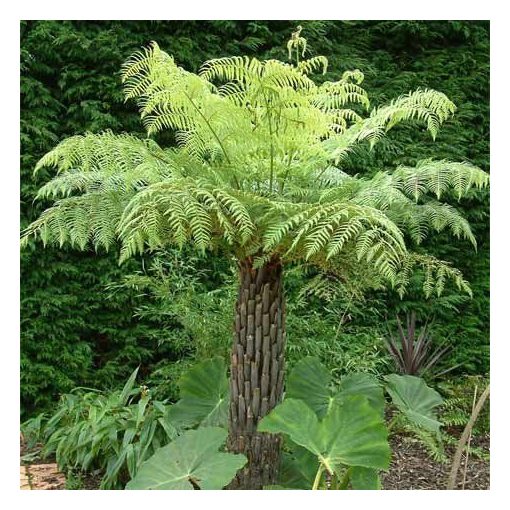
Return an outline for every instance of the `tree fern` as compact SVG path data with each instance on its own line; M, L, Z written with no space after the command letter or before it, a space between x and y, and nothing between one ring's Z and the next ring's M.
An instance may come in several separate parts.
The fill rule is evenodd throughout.
M358 144L367 142L372 146L396 124L413 120L422 121L433 137L456 108L444 94L428 89L418 90L372 110L366 118L350 106L370 107L360 70L345 72L338 81L316 84L309 76L328 67L326 57L313 57L294 65L273 60L263 61L247 57L220 58L206 62L197 76L182 69L155 42L127 60L122 72L126 99L136 99L149 135L163 129L174 129L180 151L162 149L153 140L109 133L79 135L65 140L40 160L35 171L45 166L56 168L57 176L40 189L39 198L60 199L24 232L24 236L40 236L45 243L70 244L83 249L89 244L107 249L120 240L122 260L148 249L191 242L200 250L220 245L238 254L276 254L294 260L328 260L344 250L353 250L360 260L368 262L392 284L402 286L410 261L404 241L405 234L418 245L433 231L449 230L454 236L476 242L468 224L453 207L432 200L426 196L452 194L458 199L488 184L488 175L469 163L425 160L412 167L399 167L393 172L383 171L369 179L344 175L337 164ZM464 285L446 268L442 272L464 289ZM439 262L434 262L435 277Z
M122 70L125 98L137 102L148 139L110 133L86 134L66 139L39 161L36 168L55 167L57 175L39 191L39 197L57 201L23 232L24 243L32 236L50 244L107 250L119 244L121 262L135 255L175 245L191 244L201 251L212 249L232 254L237 260L241 285L236 306L231 373L230 448L251 457L251 465L232 482L246 488L259 488L260 483L274 483L276 472L264 470L249 451L257 422L283 398L285 310L281 283L283 262L307 263L345 279L370 271L373 283L391 285L402 295L415 272L422 274L424 295L441 294L449 280L464 292L471 292L460 272L445 262L409 248L420 243L432 232L448 230L455 236L476 243L468 224L455 208L438 200L451 194L458 199L488 184L487 175L471 164L426 160L412 167L381 171L370 177L352 176L342 170L342 164L362 143L374 147L395 125L405 122L419 122L435 138L441 125L453 115L456 106L442 93L423 88L371 109L361 70L346 71L338 80L315 83L312 73L327 70L327 59L320 57L303 60L307 44L298 27L287 47L293 63L244 57L232 57L209 60L196 75L183 69L155 43L129 57ZM172 130L178 147L164 150L150 137L163 130ZM277 467L279 446L276 438L264 438L264 458L273 458Z

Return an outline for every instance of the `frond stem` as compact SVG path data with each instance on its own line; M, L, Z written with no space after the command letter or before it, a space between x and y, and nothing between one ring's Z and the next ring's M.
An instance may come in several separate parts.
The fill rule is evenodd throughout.
M226 159L228 164L231 165L232 163L224 146L221 140L216 132L211 125L209 121L198 107L193 100L186 91L182 91L187 98L191 104L202 118L218 143ZM241 189L239 182L235 173L233 176L237 189Z
M290 153L289 155L289 159L286 171L283 177L281 189L281 193L283 193L287 178L290 171L290 169L293 157L293 153Z

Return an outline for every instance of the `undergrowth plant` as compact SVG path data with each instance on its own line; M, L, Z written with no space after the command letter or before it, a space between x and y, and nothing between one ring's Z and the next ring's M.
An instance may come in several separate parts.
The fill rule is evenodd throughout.
M178 382L180 399L175 403L156 400L147 386L136 386L137 368L121 390L109 393L85 388L76 388L73 392L63 395L54 414L50 416L42 414L25 422L22 426L26 446L29 450L42 443L42 451L35 452L44 458L54 454L59 468L73 480L79 479L86 473L97 472L102 476L100 489L122 489L129 480L135 478L141 466L165 445L192 429L221 427L226 430L229 404L228 382L225 363L222 358L217 357L197 363L182 374Z
M442 409L441 418L445 425L451 427L464 427L468 422L472 409L472 403L473 395L476 389L480 394L480 389L486 387L489 382L489 376L463 376L441 381L438 384L439 389L445 397L445 401ZM490 405L486 404L479 417L473 430L477 434L485 434L489 431L490 425Z
M406 328L405 330L399 317L397 315L397 334L395 339L392 333L385 340L385 344L388 351L391 355L396 368L401 373L411 375L431 375L437 364L446 353L450 350L451 346L437 346L434 348L432 335L428 322L418 330L416 324L416 315L414 311L406 315ZM450 370L456 367L450 367Z
M55 453L60 469L69 474L71 482L82 480L85 473L99 472L102 477L101 488L167 490L222 489L247 468L247 457L224 452L227 437L228 413L231 402L226 366L222 358L217 357L197 363L179 379L180 398L175 404L150 400L148 388L134 388L135 372L122 391L107 395L91 391L64 395L59 408L53 417L33 419L23 427L28 440L32 436L44 442L43 455ZM382 380L368 373L352 373L337 380L317 358L307 357L297 363L289 376L284 400L259 423L260 432L285 435L284 454L277 467L279 485L269 485L264 488L325 489L380 489L379 472L388 468L390 457L389 435L396 423L407 423L423 433L438 434L441 425L437 417L437 408L442 402L441 397L420 378L393 374ZM394 409L392 420L387 424L387 405L384 392L389 395Z
M471 416L473 405L473 399L476 394L480 395L483 388L487 387L489 383L489 376L464 376L449 380L441 381L438 386L445 398L444 404L441 409L441 420L444 425L442 436L443 442L451 446L456 445L458 441L457 437L460 432L468 423ZM472 430L474 441L469 447L469 452L474 456L487 460L490 456L487 443L476 444L477 440L487 438L490 431L490 403L489 399L482 409Z
M281 441L280 436L257 432L257 423L282 400L285 368L285 302L283 292L284 263L306 262L348 280L369 272L403 295L415 268L422 268L424 294L441 293L450 280L464 293L471 290L458 269L414 247L434 233L446 232L477 245L470 226L460 212L446 201L462 198L488 185L488 175L471 163L429 159L364 176L362 167L353 174L346 172L346 163L359 147L376 145L397 124L423 125L434 139L456 107L443 93L422 87L384 105L371 107L360 70L346 71L334 81L312 80L313 73L327 71L327 58L319 56L286 62L245 57L220 58L207 61L196 75L183 69L154 42L148 47L135 53L122 68L125 98L137 102L148 138L108 131L74 136L63 141L41 159L35 169L54 168L57 175L40 189L38 198L56 201L23 231L23 244L36 237L46 245L106 249L120 244L120 261L172 245L190 244L199 251L214 250L236 259L239 277L230 377L231 392L228 446L231 451L246 454L249 464L233 482L230 488L259 488L276 480ZM155 134L168 130L176 136L177 148L164 148L154 140Z
M177 249L167 249L153 254L152 260L140 270L127 275L120 282L109 284L108 289L111 294L134 292L140 298L134 316L142 320L161 321L165 326L166 334L164 339L159 336L159 342L167 342L177 349L183 358L201 360L220 355L227 357L230 345L231 321L231 310L235 301L235 285L232 267L229 262L215 259L209 254L200 257L189 250L180 253Z
M132 374L122 390L110 393L78 388L73 392L62 396L56 412L39 427L37 436L45 443L41 454L45 457L55 454L58 466L66 473L70 471L75 479L81 473L98 470L103 474L100 489L116 489L123 488L125 483L136 474L141 464L147 459L161 446L166 444L178 434L168 418L169 407L164 402L153 400L148 389L144 387L137 387L135 381L138 368ZM27 436L34 435L34 419L23 427Z
M394 413L389 423L389 427L392 434L397 434L406 442L417 443L426 450L427 454L434 460L441 463L447 463L449 459L448 448L457 445L459 435L468 423L472 412L473 396L479 389L488 386L488 377L480 376L464 376L437 380L436 385L442 396L442 400L437 409L438 419L441 423L441 429L429 429L421 427L401 413ZM489 404L482 411L478 420L472 430L473 443L466 447L466 453L469 449L469 454L484 460L488 460L490 456L488 446L486 442L489 432L489 419L490 413Z
M330 372L315 358L309 357L298 363L289 376L285 400L260 422L259 428L266 432L283 433L288 441L282 463L280 482L281 486L266 488L323 489L329 490L356 489L380 489L379 471L388 469L390 460L390 447L387 438L393 423L386 424L384 390L388 393L397 412L406 421L412 424L418 430L438 433L441 425L437 418L437 408L442 402L440 395L426 385L422 379L412 376L392 374L382 381L367 373L353 373L342 378L338 384L334 384Z
M442 402L441 397L420 379L412 376L390 375L384 382L367 373L354 373L344 376L336 385L330 372L316 358L308 357L299 362L290 373L284 401L260 422L259 430L271 433L283 433L286 438L281 466L276 466L279 473L278 485L269 485L266 489L296 488L301 489L380 489L378 472L388 468L390 456L388 435L393 423L386 425L384 389L389 394L398 413L418 430L439 432L440 423L437 419L436 409ZM208 456L218 457L218 478L225 486L237 473L228 466L246 469L244 456L226 456L217 450L225 443L230 397L225 365L220 357L198 363L181 380L181 400L170 407L168 415L179 436L147 461L126 488L131 489L175 489L222 488L213 479L208 464L216 462ZM216 438L206 447L208 436Z
M247 458L241 454L234 454L218 451L224 444L228 434L226 429L208 426L186 431L171 443L157 451L151 459L144 463L137 476L127 484L126 489L131 490L195 490L200 489L219 490L224 488L247 462Z

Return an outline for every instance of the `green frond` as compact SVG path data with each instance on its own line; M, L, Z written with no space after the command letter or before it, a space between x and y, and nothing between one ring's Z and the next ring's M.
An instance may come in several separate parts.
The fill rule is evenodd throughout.
M60 174L39 189L36 199L65 197L76 193L103 192L111 191L116 194L132 194L146 186L164 179L169 179L172 175L170 168L148 161L123 172L113 173L107 169L101 171L97 170L85 171L73 169Z
M153 78L152 71L159 66L166 69L167 73L174 71L175 66L173 58L161 50L156 42L152 41L150 45L131 55L126 62L122 65L121 74L126 99L136 98L144 95L153 82Z
M406 418L402 418L397 425L408 433L412 434L414 438L408 438L407 441L418 441L425 449L430 457L435 461L443 464L448 462L448 456L445 451L442 439L443 435L434 433L418 426L410 420Z
M242 243L245 243L255 232L256 228L248 210L242 202L232 194L216 188L212 193L216 200L219 207L218 208L222 213L224 217L231 218L232 223L240 235Z
M488 175L470 163L424 160L414 168L401 166L393 172L380 171L368 178L343 172L341 162L361 144L374 145L400 122L419 121L435 137L441 125L454 114L455 106L444 94L433 90L417 90L371 110L369 97L362 85L364 77L360 70L345 71L338 81L313 82L313 73L327 70L327 58L319 56L299 61L306 47L298 29L294 34L289 47L297 64L245 57L226 57L206 61L197 75L184 69L154 43L132 55L121 68L125 97L136 101L148 136L170 129L178 145L174 150L163 149L153 140L109 132L75 136L61 142L38 162L36 171L43 167L55 168L57 174L39 190L38 197L57 201L23 232L23 242L34 236L49 244L107 248L119 243L121 261L147 250L191 244L201 251L220 248L240 256L251 256L260 265L276 254L287 260L305 261L328 270L340 263L351 276L357 267L404 292L414 270L423 274L425 294L441 293L449 279L463 291L470 291L460 272L440 260L407 252L404 238L419 243L432 232L450 231L454 236L476 242L466 220L451 206L431 199L453 195L459 199L488 185Z
M488 174L477 167L467 162L452 162L445 160L436 161L429 159L419 162L415 168L402 166L396 169L392 176L402 183L402 190L417 201L421 196L429 192L435 194L438 199L444 194L449 191L453 191L459 200L467 194L472 188L481 189L489 185L489 178Z
M339 254L348 243L358 243L358 257L373 262L376 269L384 271L388 277L394 278L399 262L405 255L405 247L402 234L396 225L378 210L346 202L336 202L323 205L313 205L292 215L287 219L269 227L264 238L264 251L271 251L280 245L286 247L286 255L309 260L324 253L327 260Z
M373 109L369 117L360 122L356 123L343 133L324 142L325 147L331 152L331 158L338 162L346 156L358 144L365 141L372 147L393 127L402 122L414 120L424 122L434 140L440 127L455 111L455 106L444 94L431 89L419 89L394 100L388 105Z
M199 75L209 81L218 80L232 82L234 81L243 83L262 76L263 69L263 65L258 59L254 58L234 56L235 57L226 57L214 59L205 62L199 70Z
M419 244L428 236L430 231L441 232L447 229L457 238L463 238L469 240L476 249L476 240L466 219L462 216L458 210L448 204L438 202L431 200L423 204L407 203L403 203L388 210L388 216L392 218L402 229L410 235L414 242Z
M55 205L43 212L40 217L22 232L22 244L26 244L31 237L41 239L44 245L54 245L62 247L66 244L84 251L90 245L97 249L101 247L108 250L116 243L116 227L120 220L121 215L125 205L119 197L109 193L90 193L82 196L65 198L57 201Z
M232 193L203 184L197 184L183 179L159 183L149 186L134 197L126 207L119 226L119 232L123 245L123 259L143 251L145 246L151 249L169 244L176 244L181 248L187 241L193 244L201 251L210 248L222 238L229 245L246 244L255 231L255 224L246 205Z
M85 172L98 171L121 172L126 171L146 162L150 161L157 165L167 164L165 151L152 140L142 140L134 136L127 134L116 135L109 131L97 134L88 133L71 137L63 141L39 160L35 168L35 173L44 167L54 167L58 173L79 169Z
M83 249L90 245L96 248L102 247L108 249L117 242L116 229L125 206L137 192L152 183L167 179L172 179L177 169L170 153L160 148L153 140L142 140L130 135L116 135L108 131L100 134L87 134L72 137L62 142L39 161L36 171L45 166L56 168L57 175L39 190L37 198L61 198L23 232L24 243L31 237L40 237L44 244L70 245Z
M305 74L311 74L317 70L322 69L322 73L325 74L327 71L328 65L328 61L326 57L322 56L317 56L304 60L298 63L297 68L299 71Z
M359 236L366 233L362 234L363 228L363 223L359 220L352 220L354 221L331 228L333 231L331 237L327 239L326 252L326 260L339 254L347 242L358 237L359 242Z
M460 291L472 296L472 292L468 283L463 277L462 273L457 269L452 267L450 263L440 260L430 255L420 254L409 252L397 277L396 288L401 295L404 295L412 274L417 269L421 270L423 282L422 286L425 296L429 297L433 294L440 296L444 291L447 281L452 282Z
M364 108L369 109L370 102L366 91L358 85L346 80L341 80L336 82L325 82L318 87L313 89L310 93L310 101L313 106L325 111L336 110L344 108L346 104L361 104ZM355 120L361 120L361 117L357 116Z
M344 72L342 76L342 80L345 81L353 81L357 84L360 85L364 80L364 73L358 69L354 69L356 70L349 70Z
M298 302L302 302L302 300L310 296L314 296L327 301L332 301L345 293L344 287L339 279L333 275L327 275L323 273L319 273L305 283L300 290L298 297Z

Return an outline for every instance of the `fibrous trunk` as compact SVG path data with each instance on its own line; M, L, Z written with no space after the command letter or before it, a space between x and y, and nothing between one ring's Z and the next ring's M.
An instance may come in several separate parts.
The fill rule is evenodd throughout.
M255 270L251 257L239 262L240 285L236 308L230 382L231 396L228 447L230 451L244 454L249 458L246 466L229 485L229 489L260 489L265 485L276 483L280 459L281 436L256 432L257 423L282 400L284 379L285 321L285 306L282 285L282 266L280 260L275 257L265 265Z

